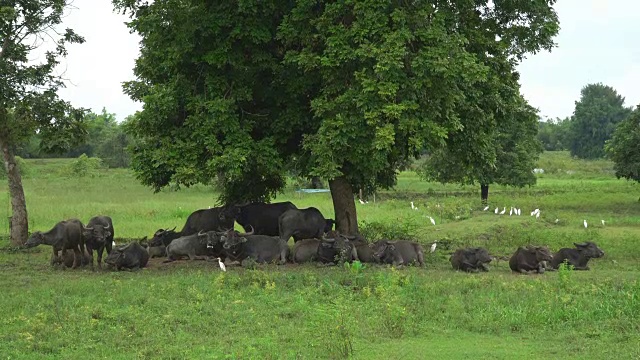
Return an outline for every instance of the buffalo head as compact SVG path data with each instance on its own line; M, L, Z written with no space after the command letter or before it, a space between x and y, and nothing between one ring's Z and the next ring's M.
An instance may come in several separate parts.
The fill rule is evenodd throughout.
M528 246L527 249L531 254L535 254L536 260L539 263L545 261L551 261L553 257L553 255L547 246Z
M588 241L588 242L577 244L579 243L573 243L581 254L582 255L587 258L599 258L605 255L604 251L598 247L595 243Z
M104 243L105 239L111 236L111 226L109 225L105 226L101 225L95 225L91 227L87 226L83 227L83 236L87 238L92 239L97 242Z
M155 232L153 237L149 242L149 246L156 247L154 246L168 245L168 243L167 239L172 238L176 238L174 237L178 234L174 231L176 228L175 226L173 229L160 229Z
M228 250L234 248L238 246L242 243L247 241L246 236L254 234L254 230L251 226L251 231L246 233L240 233L234 230L229 230L223 234L225 235L220 236L220 240L223 244L223 248Z
M25 244L24 245L25 248L31 248L39 245L43 243L44 241L44 237L42 233L43 232L37 231L33 233L32 233Z

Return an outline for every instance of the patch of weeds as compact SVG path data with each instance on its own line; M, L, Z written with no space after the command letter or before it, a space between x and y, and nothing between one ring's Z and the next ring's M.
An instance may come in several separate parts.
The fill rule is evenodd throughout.
M371 242L383 239L391 239L396 240L400 239L405 240L416 240L416 231L419 226L411 222L400 222L386 223L373 221L371 222L364 221L359 223L359 232L366 239Z

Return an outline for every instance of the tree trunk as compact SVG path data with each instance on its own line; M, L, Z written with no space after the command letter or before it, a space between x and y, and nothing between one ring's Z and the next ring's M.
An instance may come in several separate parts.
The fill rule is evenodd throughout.
M486 205L488 201L489 187L489 185L481 185L481 200L483 205Z
M27 241L28 233L28 223L26 203L21 177L15 158L13 151L9 144L0 140L0 145L3 155L4 163L7 174L12 207L12 215L10 219L10 237L12 245L17 246L21 246Z
M358 234L357 214L356 211L352 187L345 177L339 177L329 181L329 185L332 197L334 207L336 226L336 230L343 234L350 235L354 235Z

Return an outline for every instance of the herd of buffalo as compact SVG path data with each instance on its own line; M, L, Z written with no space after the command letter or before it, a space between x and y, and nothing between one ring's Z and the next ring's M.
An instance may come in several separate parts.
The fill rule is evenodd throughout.
M108 254L104 262L112 269L138 269L146 266L150 257L166 257L168 262L184 258L192 260L217 258L245 265L249 263L301 263L315 261L325 264L335 264L357 260L361 262L389 264L396 266L416 264L424 266L424 252L420 243L404 240L385 240L369 243L362 236L348 236L333 230L334 220L325 218L317 208L298 209L292 202L254 203L239 206L235 205L197 210L189 216L182 230L178 232L173 229L158 229L151 240L144 239L115 247L113 222L109 216L95 216L85 226L79 219L71 219L59 222L48 232L35 231L24 246L32 247L43 244L52 246L53 252L50 263L74 268L94 263L93 255L96 250L98 266L102 268L102 257L106 248ZM554 254L545 246L519 247L509 260L511 271L523 273L535 272L542 273L546 270L556 270L564 261L577 270L588 270L588 259L601 257L605 254L594 242L574 243L575 248L563 248ZM489 271L488 265L493 258L484 247L458 249L452 254L450 261L454 269L470 272ZM244 233L233 230L235 221L244 228ZM294 246L289 249L288 242L293 236Z

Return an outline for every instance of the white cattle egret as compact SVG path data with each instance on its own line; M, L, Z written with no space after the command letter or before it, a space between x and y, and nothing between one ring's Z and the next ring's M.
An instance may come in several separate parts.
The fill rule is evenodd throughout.
M498 214L499 209L498 208L497 206L494 211L496 215L497 214Z
M115 241L112 241L112 247L116 247L116 245Z
M411 209L415 209L414 202L412 201L410 202L411 208Z
M501 215L505 214L506 210L506 207L504 207L502 211L500 212L500 216Z
M226 272L226 267L224 263L222 262L221 258L218 257L217 259L219 264L220 269L224 272Z
M513 213L513 207L510 208L509 216L511 216Z
M556 225L559 221L558 217L555 221Z
M430 221L432 224L433 225L435 226L436 224L434 218L433 219L430 215L429 217Z
M365 204L365 202L361 199L359 199L359 201L361 204Z
M586 219L583 221L583 223L585 228L589 227L588 226Z
M432 253L436 250L437 244L437 240L431 245L430 250L431 254Z
M605 226L605 220L601 220L602 225Z
M517 215L520 216L521 214L521 210L519 207L517 210Z
M486 206L483 210L483 211L487 211L489 208L489 206Z
M536 215L536 219L539 219L540 215L540 213L539 211Z

